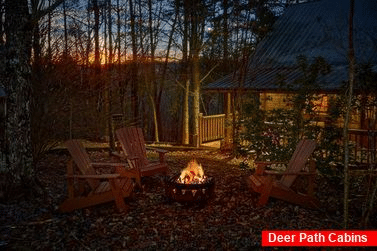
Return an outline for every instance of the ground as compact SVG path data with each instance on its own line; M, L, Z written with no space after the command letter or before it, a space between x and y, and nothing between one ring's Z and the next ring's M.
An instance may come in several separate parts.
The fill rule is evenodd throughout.
M168 200L165 195L163 176L147 177L142 180L144 190L136 190L131 198L125 200L130 207L127 213L118 214L113 202L67 213L62 213L57 210L59 205L66 197L66 164L69 157L66 153L50 153L39 163L37 171L42 185L45 189L45 193L30 195L26 197L22 194L15 195L13 200L0 204L0 250L155 250L259 250L261 243L261 230L266 229L342 229L342 185L320 175L317 178L317 197L321 200L323 207L319 210L310 210L278 200L270 199L266 206L259 208L255 207L258 196L248 188L245 178L251 174L253 170L240 168L239 160L233 159L226 153L215 150L203 150L201 151L172 151L166 155L170 175L177 174L192 158L196 158L202 165L207 175L214 177L216 182L215 195L206 205L183 205ZM350 229L359 229L360 213L355 206L351 206ZM107 156L105 152L90 152L91 159L103 161ZM157 157L152 154L151 158Z

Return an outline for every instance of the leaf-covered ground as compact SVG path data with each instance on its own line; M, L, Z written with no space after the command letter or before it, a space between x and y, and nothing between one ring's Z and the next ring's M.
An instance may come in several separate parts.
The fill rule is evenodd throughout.
M14 199L6 203L0 204L0 250L149 250L261 250L261 230L266 229L342 229L342 185L321 176L317 178L317 196L323 204L322 210L310 210L278 200L270 199L268 204L261 208L254 207L259 196L251 192L247 185L245 178L251 174L252 170L239 168L239 162L218 151L176 151L166 154L171 176L178 173L194 157L202 164L207 175L215 177L215 196L205 205L184 205L170 201L165 197L163 176L147 177L142 180L143 190L136 190L131 198L126 200L130 210L122 215L116 212L114 203L109 203L68 213L61 213L56 209L66 196L65 166L69 157L65 154L48 154L38 166L38 176L46 192L24 196L28 193L14 194ZM357 203L351 203L350 228L358 230L361 212ZM91 159L104 161L107 155L102 152L91 152ZM376 226L375 213L371 218L371 228Z

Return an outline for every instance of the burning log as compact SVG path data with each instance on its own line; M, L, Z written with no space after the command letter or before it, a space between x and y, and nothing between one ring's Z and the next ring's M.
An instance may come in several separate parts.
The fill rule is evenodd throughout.
M201 165L197 163L195 159L191 160L186 168L182 170L181 174L168 179L167 179L165 187L167 196L172 199L179 202L202 202L208 200L213 195L214 189L214 180L212 177L208 177L204 175L204 171Z
M205 174L204 176L204 171L201 165L197 163L198 162L194 159L192 160L191 160L186 168L182 170L180 177L177 180L177 182L185 184L197 184L204 183L206 178Z

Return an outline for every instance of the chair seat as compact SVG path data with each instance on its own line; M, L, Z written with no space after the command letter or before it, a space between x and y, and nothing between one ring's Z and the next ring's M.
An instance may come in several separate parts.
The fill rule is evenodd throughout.
M148 165L144 166L144 167L141 171L142 176L149 176L164 172L165 170L166 172L166 165L164 163L154 162L150 162L152 163L148 163Z
M108 181L103 181L105 182L101 182L97 188L92 192L95 194L97 194L107 192L111 190L111 189L110 185Z
M263 177L258 177L258 178L254 175L250 175L250 176L246 178L250 179L248 180L250 185L252 186L255 191L259 191L263 184L263 182L259 179Z
M127 191L132 187L133 183L131 179L127 179L123 178L123 179L118 180L118 185L122 192ZM109 182L108 181L104 181L99 184L99 186L92 192L96 194L97 194L106 192L111 191L111 187Z

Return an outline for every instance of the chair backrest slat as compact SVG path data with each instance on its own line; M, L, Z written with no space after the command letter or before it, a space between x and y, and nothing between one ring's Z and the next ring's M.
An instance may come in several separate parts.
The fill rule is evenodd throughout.
M136 156L140 158L142 162L147 163L148 163L147 157L146 154L146 150L144 136L141 128L133 127L128 127L124 128L121 128L117 130L116 129L116 134L119 141L121 145L123 150L127 156Z
M316 143L314 140L304 139L299 142L293 155L287 166L286 172L290 173L302 171L308 159L315 149L316 147ZM294 181L297 177L297 175L284 175L283 173L283 176L280 181L284 186L290 187Z
M65 144L72 157L72 158L76 164L81 174L86 175L95 175L96 173L92 165L91 164L90 158L85 148L79 140L73 139L65 142ZM91 188L94 189L99 185L99 180L89 179L87 180Z

